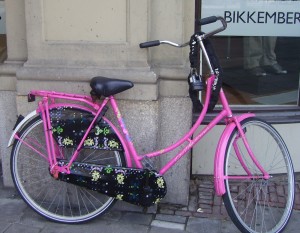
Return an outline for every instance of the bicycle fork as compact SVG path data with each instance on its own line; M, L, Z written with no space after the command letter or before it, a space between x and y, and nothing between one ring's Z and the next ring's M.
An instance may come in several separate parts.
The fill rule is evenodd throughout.
M237 157L243 168L249 177L249 179L259 179L257 178L269 179L270 177L270 175L265 171L256 158L250 146L246 137L246 130L242 129L240 122L236 121L235 123L238 129L238 135L234 140L233 146L236 153ZM237 141L240 137L241 138L246 149L248 153L248 154L255 165L261 172L263 175L263 177L259 176L255 176L250 172L243 159L240 150L237 145ZM236 176L234 178L236 179L240 178ZM243 179L246 177L242 176L241 178Z
M217 146L214 163L214 182L216 193L219 197L220 196L224 195L226 191L225 186L225 181L229 179L236 179L234 180L243 179L264 179L266 180L270 178L270 176L264 169L260 164L252 150L249 144L246 136L247 132L242 129L240 122L248 118L256 116L252 113L248 113L236 117L232 117L228 123L221 136L219 142ZM238 160L245 171L246 175L236 176L229 176L224 174L225 163L227 147L229 142L230 136L237 128L238 132L234 140L233 145ZM241 139L246 150L247 154L250 158L251 162L252 161L262 174L263 175L258 175L252 174L248 168L246 163L242 156L241 149L238 147L237 142L240 138Z

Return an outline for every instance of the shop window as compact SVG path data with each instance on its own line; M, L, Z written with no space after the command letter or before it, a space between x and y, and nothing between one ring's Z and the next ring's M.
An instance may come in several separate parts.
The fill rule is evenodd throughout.
M214 44L224 70L224 83L223 87L228 96L232 104L243 105L292 105L299 106L299 88L300 66L300 37L253 37L229 36L227 37L218 37L213 39ZM271 48L267 49L261 46L270 46ZM274 44L274 45L266 45L267 43ZM275 46L273 51L272 46Z
M234 104L241 107L247 105L248 110L250 105L261 107L266 109L274 106L278 109L285 107L298 109L299 103L300 56L300 1L290 1L246 0L233 0L229 1L219 0L203 0L201 1L196 1L196 17L201 18L212 15L219 15L224 16L228 24L228 28L222 35L214 37L212 40L224 70L224 83L223 87L231 104ZM208 31L211 29L203 27L199 30Z

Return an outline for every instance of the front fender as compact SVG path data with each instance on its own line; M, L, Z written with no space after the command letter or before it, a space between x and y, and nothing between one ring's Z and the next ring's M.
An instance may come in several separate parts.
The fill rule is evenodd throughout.
M8 143L8 146L6 147L10 147L13 143L15 134L21 129L22 129L25 124L32 119L38 115L36 114L38 114L36 110L35 110L30 113L17 125L12 133L12 134Z
M229 124L228 124L224 130L220 138L219 142L217 146L214 163L214 182L216 194L221 197L226 192L225 188L225 184L224 182L225 178L224 173L224 169L225 155L229 138L231 134L236 127L235 123L233 122ZM242 122L241 121L250 117L254 117L256 115L254 114L248 113L237 117L238 122Z

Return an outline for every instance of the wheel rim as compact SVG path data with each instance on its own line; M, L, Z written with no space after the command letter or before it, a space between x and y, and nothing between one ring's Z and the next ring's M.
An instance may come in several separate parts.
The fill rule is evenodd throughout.
M247 128L245 132L249 143L255 154L262 153L259 159L261 164L272 177L268 180L260 179L255 179L246 181L238 180L225 180L227 192L226 197L231 205L234 206L229 212L231 216L234 216L236 225L241 229L245 229L249 232L278 232L282 230L287 223L291 213L294 199L294 176L290 156L282 140L274 129L264 122L256 121L250 121L242 126ZM225 169L225 175L246 175L245 171L239 167L236 154L234 151L234 140L231 140L227 151ZM244 161L254 174L261 175L261 172L247 159L243 157ZM236 143L244 156L245 150L241 143L241 138ZM233 138L239 137L236 132Z
M12 162L12 169L14 181L23 199L37 212L46 217L55 221L64 222L80 222L89 220L104 212L114 202L114 198L109 197L94 191L65 182L56 180L49 174L49 166L47 161L25 145L19 141L14 148L14 154ZM119 152L106 151L83 149L76 160L82 162L96 164L102 162L101 164L122 165L122 159ZM21 137L27 140L30 138L30 142L38 142L45 149L39 149L46 154L44 138L42 127L42 121L39 119L22 133ZM60 153L67 157L73 152L74 148L59 148Z

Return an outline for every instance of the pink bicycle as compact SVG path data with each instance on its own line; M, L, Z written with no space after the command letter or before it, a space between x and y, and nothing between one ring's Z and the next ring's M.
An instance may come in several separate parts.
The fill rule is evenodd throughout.
M189 42L181 45L166 41L151 41L140 44L141 48L167 44L177 47L190 46L191 73L189 77L190 93L191 97L205 87L205 99L201 113L189 132L170 147L142 155L137 154L115 99L114 95L133 87L130 81L97 77L91 80L91 96L45 91L31 91L28 96L28 101L34 101L36 96L41 97L36 110L23 117L19 117L8 145L13 145L11 156L11 172L16 187L24 201L36 212L51 220L67 223L78 223L92 219L108 210L115 200L122 200L142 206L149 206L157 203L166 195L166 185L163 175L200 140L221 121L225 121L226 127L219 139L214 160L214 180L216 193L222 197L229 215L236 226L243 232L281 232L287 224L293 208L294 198L294 176L292 162L287 147L278 132L269 124L257 118L251 113L235 116L232 112L224 93L220 86L222 73L208 38L227 28L224 18L212 16L198 21L202 25L221 21L222 26L211 32L194 34ZM160 156L177 148L184 144L184 148L157 172L148 161L153 157ZM199 133L195 133L207 112L216 103L215 94L218 93L222 109L214 119ZM211 74L206 80L197 74L197 56L201 49L207 62ZM115 124L105 116L108 106L112 107ZM280 188L284 194L280 199L274 199L273 193ZM201 105L200 101L192 97L194 104Z

